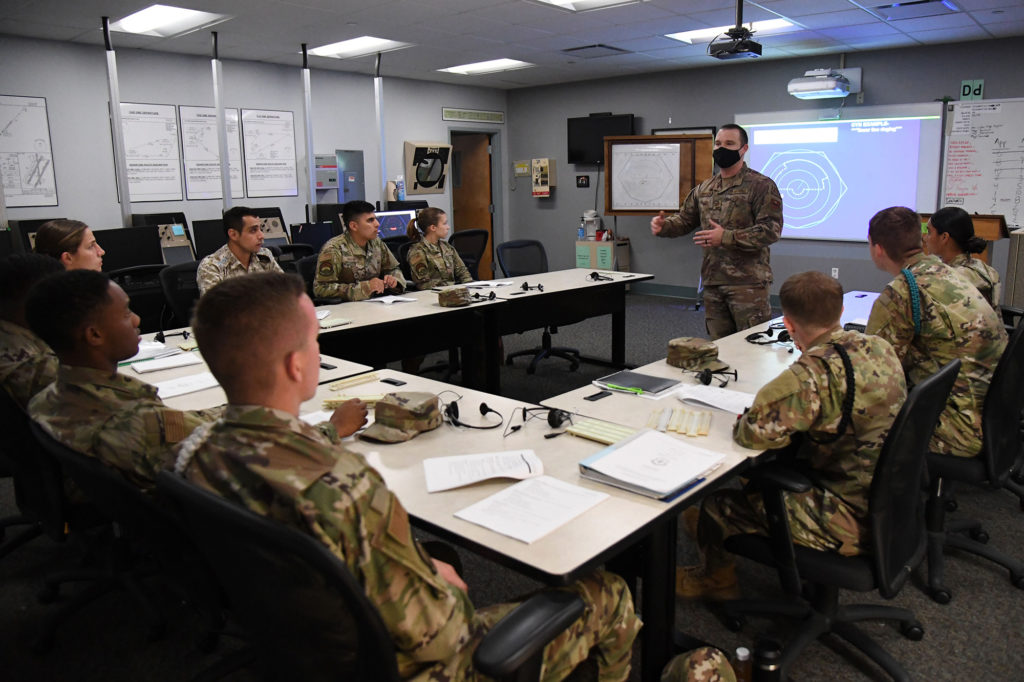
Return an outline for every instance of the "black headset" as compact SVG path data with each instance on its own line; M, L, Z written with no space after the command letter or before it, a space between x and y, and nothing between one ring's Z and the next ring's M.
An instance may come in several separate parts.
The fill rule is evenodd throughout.
M546 412L546 422L552 428L558 428L567 422L572 422L572 414L564 410L554 408L540 407L522 407L521 410L523 424L514 425L510 425L504 435L507 436L521 429L527 420L531 417L530 413L535 412Z
M719 382L719 387L725 387L728 383L729 379L717 375L732 375L733 380L738 380L738 372L736 369L730 370L724 369L713 371L708 368L695 372L697 380L702 384L706 386L711 384L713 378L718 378Z
M471 302L478 302L496 299L496 295L495 291L491 290L486 296L478 292L473 293L470 298L475 300Z
M489 413L493 413L499 416L500 422L486 425L474 425L463 422L459 420L459 410L457 400L446 403L443 412L444 416L447 421L454 426L482 430L498 428L502 426L504 422L503 416L497 411L482 402L479 407L479 411L481 415L485 416Z
M528 283L524 281L520 288L524 291L535 290L539 290L537 291L543 292L544 289L542 284L538 284L534 286L530 286Z
M757 345L771 345L777 343L784 343L791 342L792 338L789 332L785 328L784 324L780 322L770 324L766 330L749 334L744 338L748 342ZM778 336L773 336L774 331L778 331ZM788 352L793 353L792 346Z
M840 356L844 367L845 375L846 391L842 405L842 415L836 433L828 435L819 439L813 437L807 432L808 439L817 444L830 444L842 437L851 422L855 396L855 383L852 363L845 348L835 342L830 343ZM826 369L829 367L826 362Z
M611 281L614 279L610 276L603 275L596 271L594 271L587 275L587 279L591 281Z

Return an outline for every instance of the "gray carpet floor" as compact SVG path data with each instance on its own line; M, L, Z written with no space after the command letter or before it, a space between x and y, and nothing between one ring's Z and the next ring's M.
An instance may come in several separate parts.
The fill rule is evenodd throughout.
M188 679L238 646L227 637L215 653L203 654L196 647L202 623L198 615L157 577L146 586L168 620L168 633L159 641L147 642L144 623L125 594L110 594L77 613L59 630L54 648L46 655L33 655L28 647L44 618L56 605L42 605L35 599L44 574L78 561L77 548L38 539L0 561L0 680L35 680L105 682L144 680L171 681ZM891 603L913 610L926 630L922 642L906 641L891 624L868 624L864 628L904 664L914 680L1024 680L1024 592L1011 586L1005 571L981 560L954 553L946 562L947 582L954 594L951 604L936 605L918 587L924 574L920 571ZM627 360L637 366L664 357L668 340L681 335L703 335L703 315L691 302L632 294L627 297ZM609 372L605 367L585 364L571 373L567 362L556 359L543 361L535 375L526 375L525 358L502 370L502 394L533 402L577 387ZM1009 492L958 491L961 514L983 520L994 545L1024 559L1024 513ZM828 639L812 644L792 669L792 680L887 680L878 668L837 640ZM785 640L787 627L769 620L753 620L739 633L730 632L720 623L712 607L698 602L677 602L677 627L729 651L767 636ZM480 606L513 599L541 585L468 552L460 551L472 599ZM560 328L554 343L579 349L587 356L609 357L610 317ZM774 573L742 559L738 569L744 596L781 596ZM504 337L505 353L539 345L540 331ZM16 512L9 480L0 481L0 518ZM690 564L697 557L692 542L680 535L679 561ZM843 603L883 601L876 595L843 594ZM255 679L251 673L240 672L227 679L240 681ZM439 354L424 364L445 359Z

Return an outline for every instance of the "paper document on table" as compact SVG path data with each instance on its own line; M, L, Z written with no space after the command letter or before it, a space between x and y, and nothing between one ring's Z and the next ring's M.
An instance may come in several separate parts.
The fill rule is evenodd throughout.
M686 403L694 403L708 406L735 414L741 414L753 404L755 396L749 393L731 390L715 386L695 385L684 385L675 394L678 399Z
M479 289L495 288L507 286L511 286L515 283L510 280L490 280L488 281L472 281L464 285L470 288L481 288Z
M431 458L423 460L427 491L431 493L460 487L492 478L505 478L526 479L543 474L543 464L532 449L507 451Z
M390 295L367 299L371 302L377 302L386 305L390 305L396 302L416 302L415 298Z
M542 474L542 476L521 481L462 510L455 512L455 516L526 543L532 543L585 512L607 498L607 494L586 489Z
M653 430L643 430L635 435L608 448L580 462L580 473L585 477L651 497L661 499L673 496L691 486L703 481L704 476L724 461L725 455L693 446L677 438Z
M316 310L316 318L319 320L323 320L331 314L331 310Z
M121 365L125 365L150 359L167 354L175 354L180 352L178 349L169 347L162 342L142 340L139 344L138 352L130 358L119 363Z
M218 382L210 372L204 372L199 374L182 377L158 383L156 385L158 393L158 397L165 400L170 398L211 388L218 386Z
M185 353L179 350L175 349L175 354L156 358L135 363L132 366L135 371L139 373L144 373L199 364L202 364L203 360L198 353Z

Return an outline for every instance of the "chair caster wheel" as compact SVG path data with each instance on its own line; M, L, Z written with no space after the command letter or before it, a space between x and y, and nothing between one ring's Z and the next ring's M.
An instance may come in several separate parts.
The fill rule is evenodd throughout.
M723 623L727 629L733 632L740 632L746 624L746 619L739 616L730 616L725 616Z
M37 601L41 604L47 604L51 603L57 599L59 595L59 587L55 586L47 585L37 593Z
M951 600L952 596L948 589L941 588L939 589L934 589L930 591L930 595L933 601L939 604L948 604Z
M948 500L944 502L945 512L951 513L957 511L958 507L958 502L955 500Z
M918 622L910 625L905 625L901 627L901 634L906 638L912 641L922 641L924 634L923 628Z
M980 528L970 529L969 534L972 540L982 544L987 544L989 540L989 534L983 529Z
M1024 575L1016 574L1011 574L1011 582L1016 588L1020 589L1024 589Z

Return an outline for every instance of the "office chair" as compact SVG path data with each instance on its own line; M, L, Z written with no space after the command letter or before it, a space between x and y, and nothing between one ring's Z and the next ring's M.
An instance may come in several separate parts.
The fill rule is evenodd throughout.
M419 288L412 279L410 266L408 260L408 253L415 242L409 241L399 244L397 257L401 269L407 283L408 290L416 290Z
M160 273L166 266L162 264L148 264L119 269L109 273L110 279L118 284L127 293L131 300L131 310L140 317L140 330L143 334L162 330L163 315L167 305L160 279Z
M283 270L287 272L297 272L297 262L303 258L312 255L316 255L317 251L312 245L301 243L294 243L280 245L276 247L279 252L276 257Z
M186 327L190 325L192 309L199 297L199 290L197 280L198 261L167 266L160 272L160 279L165 299L172 311L178 327Z
M535 240L513 240L497 245L496 252L499 265L505 277L510 277L537 274L548 271L548 262L543 244ZM551 342L551 335L557 333L557 328L553 326L545 326L542 336L542 346L509 354L506 358L506 363L512 366L514 357L525 356L533 356L527 370L527 374L534 374L540 361L549 356L559 357L570 361L570 372L578 369L580 362L580 354L578 350L565 347L552 347Z
M403 235L391 237L385 238L382 240L392 253L396 259L401 260L399 255L400 247L404 244L409 242L408 236Z
M899 621L901 634L915 642L923 637L923 629L910 610L877 604L839 604L839 588L862 592L877 591L886 599L893 598L925 555L926 538L921 491L926 447L961 365L956 359L912 389L885 439L873 476L869 494L870 554L849 557L793 544L782 491L797 493L809 491L814 484L800 473L775 464L751 470L751 479L761 489L770 529L769 537L751 534L728 537L724 546L730 551L776 568L787 596L779 601L743 600L724 602L725 624L733 630L741 629L747 615L779 615L803 620L796 633L787 644L780 660L783 680L790 665L808 644L829 632L847 641L884 669L896 681L911 679L901 665L854 623L879 619Z
M18 509L17 514L0 519L0 560L21 546L43 534L44 529L30 498L26 498L25 486L16 474L17 458L27 456L20 453L32 444L24 442L24 415L16 403L1 387L2 401L0 408L0 428L5 435L0 445L0 477L12 480L16 505ZM19 532L8 540L6 531L15 529L23 526ZM20 429L18 421L22 423Z
M483 229L469 229L453 233L449 239L449 243L455 248L463 262L475 280L479 280L479 263L486 250L490 237L490 231Z
M933 600L939 603L948 603L953 595L944 584L944 548L953 547L982 557L1009 569L1011 584L1024 590L1024 564L987 545L988 535L977 521L967 519L946 523L945 515L950 506L955 510L955 504L948 504L951 484L961 482L996 490L1005 487L1021 456L1021 414L1024 407L1024 392L1020 389L1024 379L1024 325L1017 325L992 376L982 413L982 449L976 457L959 457L928 452L927 463L930 480L926 516L928 524L928 591Z
M166 471L157 475L157 488L177 507L185 527L216 572L231 605L232 612L251 637L262 671L271 679L310 681L348 679L398 682L399 678L392 638L376 610L347 566L312 536L252 512ZM483 639L473 658L479 671L494 678L513 680L536 679L544 646L583 613L582 600L567 592L554 591L537 594L504 619Z

